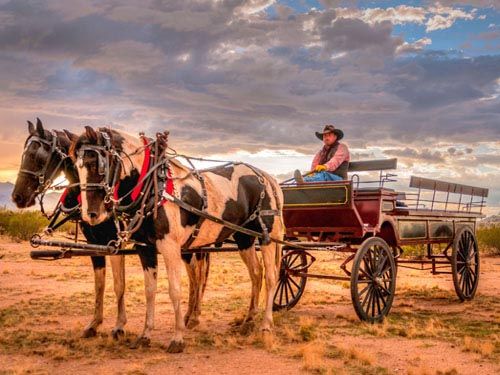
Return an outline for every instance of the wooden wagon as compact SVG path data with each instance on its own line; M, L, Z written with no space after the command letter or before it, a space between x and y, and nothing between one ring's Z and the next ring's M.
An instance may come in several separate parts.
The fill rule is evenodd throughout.
M322 183L308 183L297 185L292 180L282 184L285 200L283 213L286 229L286 238L312 250L306 251L288 246L284 248L279 284L275 296L274 310L292 307L298 303L305 289L307 277L349 281L353 306L360 319L371 322L381 321L390 311L395 294L397 268L402 267L430 270L434 274L451 274L456 293L460 300L471 300L477 291L479 275L479 254L475 232L477 219L483 216L482 211L488 193L487 189L412 176L410 182L410 188L414 188L413 192L402 193L385 186L388 182L395 182L393 175L384 171L396 169L397 159L351 162L349 169L352 174L350 180ZM335 251L349 253L340 267L346 276L313 274L310 270L314 259L311 251ZM427 251L424 258L401 258L406 245L423 245ZM360 171L379 171L378 179L361 182L359 176Z

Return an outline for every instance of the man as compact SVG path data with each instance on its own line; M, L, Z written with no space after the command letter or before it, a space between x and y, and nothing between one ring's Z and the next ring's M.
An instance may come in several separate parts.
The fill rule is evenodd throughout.
M343 131L334 127L334 125L325 125L323 132L316 132L316 136L323 141L324 145L322 149L316 154L313 160L310 174L303 177L299 169L295 171L294 176L297 183L331 181L343 180L347 179L347 174L350 157L348 149L346 145L339 142L344 136Z

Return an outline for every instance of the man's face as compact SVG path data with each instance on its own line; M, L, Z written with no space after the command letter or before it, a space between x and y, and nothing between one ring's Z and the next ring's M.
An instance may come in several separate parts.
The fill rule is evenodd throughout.
M333 133L327 133L323 135L323 141L326 146L331 146L337 140L337 136Z

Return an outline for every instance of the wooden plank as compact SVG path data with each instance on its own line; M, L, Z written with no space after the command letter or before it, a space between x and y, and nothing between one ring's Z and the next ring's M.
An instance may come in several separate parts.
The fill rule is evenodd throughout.
M488 197L489 190L487 188L483 188L460 184L426 178L414 176L411 176L410 183L409 187L429 190L433 190L441 192L447 192L457 194L468 195L480 197Z
M348 172L370 171L380 170L397 169L397 158L393 158L391 159L370 160L360 161L354 161L349 163L349 167Z

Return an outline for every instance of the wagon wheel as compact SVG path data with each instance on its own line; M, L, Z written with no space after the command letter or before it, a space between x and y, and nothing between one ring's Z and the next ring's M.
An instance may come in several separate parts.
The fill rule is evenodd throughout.
M298 303L304 291L307 279L307 276L303 275L295 275L288 270L300 270L301 273L307 273L307 257L305 253L291 250L284 250L282 258L277 288L275 293L273 305L273 310L278 311L284 309L291 309Z
M461 301L470 300L474 297L477 289L479 278L479 269L480 265L477 241L473 232L469 227L464 227L459 230L454 239L453 243L451 259L453 281L456 293Z
M396 280L396 266L393 253L387 244L383 239L377 237L373 237L364 241L361 246L357 251L354 259L351 274L351 297L356 313L361 320L373 323L382 321L389 312L391 308L395 294Z

